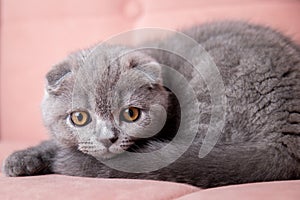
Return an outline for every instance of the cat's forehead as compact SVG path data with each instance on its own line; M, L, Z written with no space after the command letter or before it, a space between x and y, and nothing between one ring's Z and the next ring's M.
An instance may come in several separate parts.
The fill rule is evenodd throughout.
M145 54L144 54L138 50L120 46L100 45L90 50L88 54L84 58L80 65L80 67L77 73L77 77L78 81L82 82L91 86L92 88L99 87L103 90L106 88L110 89L119 83L121 78L121 83L124 87L124 84L129 86L133 84L132 79L136 80L141 76L137 76L133 71L139 70L144 71L143 75L145 76L146 73L145 70L141 70L141 68L146 69L147 73L153 74L148 77L152 76L152 75L157 76L157 70L155 66L151 72L150 65L154 63L154 60ZM149 65L147 70L147 65Z
M85 69L88 73L89 72L100 74L107 73L107 70L112 67L115 68L112 70L119 70L119 68L116 68L116 65L119 64L119 60L123 57L124 54L126 54L125 48L114 46L101 45L93 48L82 58L81 68Z
M83 101L88 98L90 99L90 103L94 103L96 111L103 117L108 118L111 112L114 108L118 108L119 104L123 104L122 100L129 100L132 92L134 92L132 86L137 77L128 76L128 72L133 68L129 66L140 60L136 56L134 60L131 52L127 53L129 51L121 47L108 47L104 46L91 51L89 55L85 58L76 74L75 87L75 91L78 90L79 101ZM85 98L81 97L85 96Z
M83 82L88 85L92 88L98 85L102 85L106 86L106 88L113 84L119 76L122 70L124 70L123 64L120 61L125 48L103 45L92 48L87 54L81 57L81 60L77 61L80 62L79 67L76 73L76 77L77 81Z

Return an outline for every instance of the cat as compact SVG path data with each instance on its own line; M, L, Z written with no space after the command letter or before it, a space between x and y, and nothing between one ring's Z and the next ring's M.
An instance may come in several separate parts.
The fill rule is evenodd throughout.
M137 51L134 47L119 45L102 44L70 54L67 58L52 68L46 75L45 95L42 104L42 114L45 125L51 134L51 138L37 146L15 152L5 160L2 171L7 176L23 176L47 174L61 174L75 176L113 178L151 179L186 183L205 188L227 185L265 181L300 179L300 47L281 33L264 26L241 22L210 22L185 30L182 33L196 41L204 48L217 67L224 85L225 107L224 125L212 149L203 157L199 158L199 150L204 141L211 122L212 114L212 97L210 93L218 88L209 88L206 82L218 78L214 76L204 78L195 74L195 70L187 60L163 49L177 49L191 58L202 58L188 45L183 45L177 36L169 36L165 39L149 41L153 48L144 49ZM174 80L165 74L163 66L169 66L181 74L195 92L197 104L188 101L185 105L181 105L179 96L172 91L171 87L180 87L184 81ZM176 137L181 125L184 126L183 139L191 132L197 132L192 141L182 154L176 155L182 150L180 145L175 146L164 155L160 151L169 145ZM184 93L182 100L192 98ZM192 122L197 118L200 122L195 126ZM171 81L170 87L166 87L168 81ZM147 155L151 155L152 160L148 160ZM182 120L186 122L189 126L185 126ZM147 168L153 165L158 168ZM187 109L186 115L183 108Z

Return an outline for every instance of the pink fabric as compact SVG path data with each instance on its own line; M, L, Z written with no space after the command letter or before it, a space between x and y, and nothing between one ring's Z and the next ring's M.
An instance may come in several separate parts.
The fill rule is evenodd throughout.
M83 199L89 200L90 199L123 199L140 200L145 199L149 200L166 199L174 199L199 190L199 188L193 187L188 185L158 181L135 180L117 179L104 179L88 178L54 175L49 175L45 176L24 177L14 178L6 178L0 177L0 199L21 199L25 200L42 199L62 199L66 200Z
M202 190L198 188L183 184L174 183L159 181L139 180L117 179L108 179L90 178L74 177L59 175L47 175L43 176L25 177L12 178L0 177L0 199L17 199L30 200L41 199L45 200L50 199L62 199L66 200L83 199L98 199L139 200L143 199L152 200L167 200L171 199L186 200L224 200L228 199L233 200L263 200L267 199L278 200L298 200L300 195L300 181L289 181L247 184L241 185L231 186Z
M300 196L300 181L279 181L275 182L257 183L237 185L222 187L203 190L188 195L187 194L177 200L192 200L196 199L201 200L199 199L212 200L252 200L264 200L268 199L273 200L298 200Z

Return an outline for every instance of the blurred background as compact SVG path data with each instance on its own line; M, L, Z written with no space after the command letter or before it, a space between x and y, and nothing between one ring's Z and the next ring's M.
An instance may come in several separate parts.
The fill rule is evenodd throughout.
M51 67L62 59L69 53L79 49L84 48L101 41L121 32L140 27L158 27L176 29L212 21L229 19L242 20L268 25L285 33L300 44L300 1L295 0L163 0L0 0L1 9L0 42L1 49L0 56L0 140L2 144L8 141L12 141L30 144L34 144L48 137L47 131L43 126L40 109L40 104L44 89L44 76Z

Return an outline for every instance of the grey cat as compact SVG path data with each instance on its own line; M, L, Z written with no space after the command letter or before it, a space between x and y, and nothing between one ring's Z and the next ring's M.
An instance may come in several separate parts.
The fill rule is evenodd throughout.
M76 176L112 178L129 178L162 180L186 183L205 188L225 185L264 181L300 179L300 47L278 32L262 26L239 22L215 22L191 28L182 32L198 42L209 54L218 68L225 88L226 106L225 124L215 145L205 157L199 158L199 150L204 141L211 119L212 103L209 90L204 79L194 75L194 69L187 60L163 50L181 48L180 41L174 35L159 41L147 42L158 48L151 48L133 52L131 47L105 44L74 53L58 64L46 75L47 82L45 95L42 105L42 112L45 125L51 134L51 139L31 148L13 153L4 162L3 171L6 176L23 176L55 173ZM170 66L182 74L196 93L199 111L199 124L194 127L188 127L184 132L187 138L190 131L196 131L196 135L191 144L184 153L164 167L139 173L115 169L109 163L117 160L121 166L131 164L139 171L156 162L165 162L159 151L172 142L184 118L179 99L165 84L168 78L163 71L163 65ZM155 162L136 159L126 163L128 153L144 155L152 152L158 152L153 154ZM159 126L164 123L156 135L142 137L149 132L148 124ZM182 50L189 53L191 57L197 57L191 47L187 45ZM181 149L177 147L167 153L170 158ZM137 69L138 73L126 73L133 69ZM144 84L135 88L136 82ZM159 105L158 109L152 109L154 105ZM216 77L208 77L212 80Z

